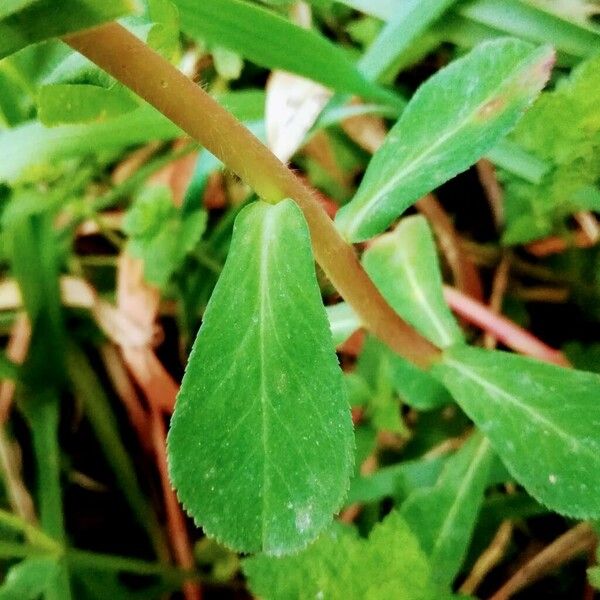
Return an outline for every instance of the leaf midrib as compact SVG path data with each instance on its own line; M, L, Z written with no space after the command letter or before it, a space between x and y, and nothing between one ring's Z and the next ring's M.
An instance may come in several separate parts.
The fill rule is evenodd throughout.
M268 272L269 241L270 233L273 227L274 209L263 212L263 218L260 245L259 268L259 352L260 384L259 391L261 406L261 412L263 451L263 489L262 502L261 537L263 552L267 546L266 516L268 511L267 504L267 493L270 483L269 479L267 455L268 449L268 413L267 406L265 368L266 362L266 342L265 338L266 320L266 308L269 301Z
M479 447L466 472L459 487L451 508L448 512L443 525L436 539L432 553L433 557L438 552L442 542L446 536L451 523L454 519L463 498L466 494L475 476L477 469L486 456L490 448L490 444L487 438L483 437L480 443Z
M556 435L566 441L567 445L574 450L578 450L594 460L597 460L597 451L581 443L579 439L548 419L532 408L521 402L518 397L511 394L511 393L481 377L475 372L471 370L463 363L448 359L444 362L489 392L491 399L495 395L502 397L515 407L531 417L532 421L537 422L544 425L556 433Z
M429 317L434 328L438 333L440 337L440 344L443 346L451 345L453 341L450 332L446 330L445 326L430 303L427 296L419 285L418 279L413 268L413 262L406 257L406 259L397 261L398 266L404 271L409 285L415 296L423 308L425 312Z

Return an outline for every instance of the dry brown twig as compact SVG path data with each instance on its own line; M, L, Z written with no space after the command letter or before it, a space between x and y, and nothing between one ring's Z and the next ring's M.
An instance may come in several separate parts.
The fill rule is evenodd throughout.
M597 535L589 523L580 523L559 537L519 569L489 600L506 600L522 589L532 584L559 567L579 555L589 551L597 545Z

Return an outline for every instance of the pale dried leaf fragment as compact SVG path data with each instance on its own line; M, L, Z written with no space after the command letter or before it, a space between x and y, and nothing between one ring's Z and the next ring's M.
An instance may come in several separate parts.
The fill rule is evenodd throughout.
M319 84L307 79L282 71L273 71L267 84L265 115L268 146L282 162L288 162L303 144L307 134L332 95L331 91Z

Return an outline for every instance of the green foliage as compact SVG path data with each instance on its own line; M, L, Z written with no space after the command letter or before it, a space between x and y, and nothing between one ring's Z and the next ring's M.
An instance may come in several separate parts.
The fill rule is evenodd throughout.
M345 237L352 241L365 240L381 232L412 203L431 190L467 168L488 151L510 130L546 83L553 63L553 51L547 47L535 49L529 44L513 39L505 39L480 45L470 53L437 73L421 86L371 161L358 191L353 200L338 212L336 223ZM435 139L430 138L432 130L436 132Z
M369 391L366 402L375 419L374 423L380 422L381 428L395 430L400 433L405 430L399 419L399 411L398 400L412 407L425 411L434 409L452 402L452 398L444 387L432 376L393 352L374 338L369 338L362 351L357 364L356 375L363 379ZM387 427L382 424L388 422Z
M435 344L441 347L446 347L463 341L463 336L443 297L441 276L433 236L425 218L420 215L403 219L394 231L378 238L365 253L362 260L366 270L385 298L398 313Z
M53 84L43 86L40 90L38 97L38 118L44 125L49 126L66 123L84 123L94 121L102 121L128 112L139 106L127 90L120 86L114 86L108 89L99 86L72 84Z
M464 559L483 499L492 460L494 455L486 438L477 433L447 462L434 487L420 489L413 492L401 506L400 513L409 525L429 558L432 566L433 579L442 586L450 586Z
M176 271L181 268L185 259L196 247L206 227L207 214L203 209L185 213L174 206L169 188L159 186L147 187L140 193L125 217L124 230L129 236L128 248L132 255L143 260L145 281L164 289Z
M519 36L536 43L550 43L563 52L570 55L580 57L588 56L600 50L600 37L598 29L594 29L589 21L576 21L572 18L573 12L569 9L570 19L565 19L560 13L559 3L546 0L506 0L500 3L493 0L471 0L458 6L458 13L477 24L480 24L506 34Z
M417 541L406 523L398 513L393 512L375 527L367 540L360 539L354 531L338 526L327 531L312 545L300 554L291 557L275 558L260 556L244 560L243 567L253 592L266 600L285 600L317 598L344 598L350 600L397 598L404 600L431 600L449 597L432 584L430 566Z
M0 600L36 600L47 593L51 586L53 580L57 579L59 570L57 559L53 557L33 557L27 559L16 565L10 568L0 589Z
M396 96L366 79L353 64L345 52L314 31L303 29L278 15L261 7L242 0L205 0L201 3L190 0L175 0L182 19L182 29L190 36L203 39L210 43L227 47L259 65L275 69L282 69L310 78L338 91L353 93L371 100L396 104L400 101Z
M434 486L444 465L444 460L438 457L413 460L405 460L397 464L381 468L372 475L355 477L352 481L346 502L350 504L357 502L362 502L366 503L379 501L386 498L392 498L396 500L403 500L419 489Z
M0 132L0 153L5 158L0 164L0 181L12 183L23 180L35 179L46 174L47 165L60 161L107 151L123 150L133 145L145 143L154 140L171 140L182 134L181 130L150 105L143 105L135 110L108 120L46 127L37 121L26 122L17 127ZM264 94L251 90L247 91L227 93L219 96L219 101L240 120L254 120L263 114Z
M561 79L554 90L543 93L532 108L521 121L513 133L513 139L530 152L552 165L538 186L508 174L503 177L506 187L506 229L503 240L509 244L522 243L547 235L558 226L564 224L565 217L578 210L600 210L600 192L595 187L600 179L600 118L597 107L600 103L600 55L580 64L568 78Z
M487 437L512 474L534 498L557 512L579 518L599 517L600 513L600 502L597 492L599 482L600 440L597 434L600 423L600 406L597 401L600 390L600 379L598 375L558 367L510 354L465 347L455 347L446 351L443 361L434 369L460 405Z
M138 5L135 0L61 0L60 4L52 0L36 0L29 2L10 2L7 8L3 8L0 14L0 58L7 56L30 44L54 37L58 37L76 31L95 26L122 16L137 9Z
M375 430L385 430L400 434L406 434L407 431L400 414L400 405L399 400L393 388L391 373L393 366L390 355L382 345L373 338L369 338L363 348L357 364L355 376L363 379L367 393L364 401L367 416Z
M360 61L360 69L372 79L377 79L388 70L422 33L444 13L457 0L407 0L395 8L393 18L388 22Z
M208 306L186 370L169 433L170 474L181 501L205 532L239 551L284 554L306 546L331 522L333 512L339 508L347 488L351 468L352 434L350 414L314 272L308 232L301 213L291 200L273 206L255 202L238 215L227 261Z
M576 367L599 371L594 331L598 296L598 249L580 248L535 264L525 252L504 252L501 242L520 243L563 229L574 211L600 209L600 121L597 116L600 33L584 0L405 0L312 0L313 12L291 0L5 0L0 7L0 277L0 333L13 347L0 350L0 377L16 383L13 417L0 430L4 502L0 512L0 553L6 575L0 598L62 600L161 598L176 590L193 593L191 574L209 587L241 587L240 567L253 593L262 598L448 599L505 518L524 522L488 587L514 568L513 557L547 539L526 521L535 515L544 526L553 511L579 519L600 518L599 376L465 345L480 334L466 324L478 319L466 309L462 328L445 303L435 239L422 216L404 217L392 231L384 232L417 199L485 157L500 167L506 194L506 236L485 228L467 203L475 177L460 177L440 191L440 200L487 285L500 257L509 265L503 312L564 350ZM265 82L271 69L283 69L324 84L336 94L310 129L292 167L323 194L328 211L356 196L338 212L337 223L350 242L378 238L356 249L376 288L406 325L405 335L415 343L398 350L430 370L403 359L365 330L384 331L394 318L371 286L344 281L345 271L358 268L351 251L302 195L273 205L258 201L227 167L274 190L272 200L299 190L290 175L277 170L241 126L264 140L267 121L278 117L265 108ZM115 19L165 59L156 68L175 78L175 64L215 97L242 123L194 109L194 86L172 93L162 75L128 82L167 113L189 112L186 127L207 143L191 168L192 145L181 146L182 131L160 112L56 38ZM126 315L98 309L123 297L120 251L142 260L145 280L161 300L155 322L165 329L160 346L129 346ZM172 396L191 338L200 323L168 436L168 466L164 461L161 405L150 391ZM188 513L204 531L189 531L193 560L184 557L185 536L174 539L178 516L165 479L167 474ZM193 170L181 208L174 205L172 189L146 185L150 175L169 165L168 182L177 190ZM549 77L554 55L555 46L559 68L555 86L520 120ZM570 292L564 306L539 307L526 299ZM10 361L26 333L22 312L32 328L25 360ZM123 513L139 537L119 536ZM75 544L108 545L107 554L76 549ZM159 563L120 555L124 544L127 554L155 554ZM293 24L295 10L304 10L310 29ZM28 490L40 525L15 513L29 514ZM332 522L340 508L357 527ZM398 120L370 162L389 120ZM420 86L408 104L404 99L432 71L449 62ZM97 522L88 511L93 504L103 505ZM313 99L302 97L296 119ZM326 271L315 270L312 248ZM599 571L592 567L589 580L598 585ZM186 567L170 567L169 553ZM553 324L565 314L565 332ZM523 487L507 494L507 482ZM70 513L83 496L82 511ZM107 525L106 539L94 535Z

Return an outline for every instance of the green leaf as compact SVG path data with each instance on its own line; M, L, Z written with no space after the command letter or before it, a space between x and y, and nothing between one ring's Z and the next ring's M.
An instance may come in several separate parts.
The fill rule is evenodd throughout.
M405 522L397 512L391 512L383 522L374 527L367 540L360 539L353 530L338 526L330 529L305 551L295 556L279 558L259 556L243 561L243 570L248 579L252 592L265 600L280 600L342 598L346 600L377 600L383 598L395 598L403 600L440 600L445 597L430 582L430 567L416 539Z
M448 459L435 487L416 490L401 506L400 513L405 519L420 542L421 546L430 559L434 581L443 586L451 585L464 560L482 503L492 460L494 455L486 438L476 433L452 458Z
M600 590L600 567L596 566L591 568L587 570L588 578L589 582L591 586L599 590ZM600 551L598 548L596 551L596 556L597 562L599 562L600 556Z
M181 268L187 255L195 249L206 227L207 213L203 210L190 210L184 213L174 205L169 188L162 186L151 186L142 191L126 214L123 225L124 231L129 234L128 248L132 255L144 261L144 279L160 288L165 288L176 271Z
M438 478L446 459L442 457L414 460L406 460L393 465L381 468L372 475L355 477L351 482L346 504L375 502L387 498L405 498L416 490L420 488L433 486Z
M31 557L10 568L0 589L0 600L36 600L47 592L53 581L57 579L59 574L59 566L55 557Z
M0 58L7 56L33 43L99 25L135 11L138 7L137 1L133 0L62 0L58 3L54 0L39 0L32 2L11 3L8 16L5 9L0 11Z
M361 71L371 79L376 80L390 68L395 62L433 22L437 20L456 0L406 0L397 5L394 10L394 16L389 21L361 59L359 64Z
M597 492L600 487L600 413L600 379L598 375L558 367L515 355L466 347L454 347L446 351L443 360L433 368L463 409L488 438L510 472L535 499L559 513L578 518L600 517L600 497Z
M524 181L507 173L500 173L505 186L506 230L502 240L508 244L524 243L544 236L563 225L567 216L578 210L598 210L597 200L598 192L594 187L600 178L600 116L597 108L600 103L600 55L581 63L569 76L561 79L554 90L543 93L517 126L511 137L519 145L549 166L541 180L535 184ZM554 117L558 114L562 115L560 119Z
M171 60L177 57L179 50L180 24L178 11L172 0L147 0L147 16L152 25L148 33L146 41L151 47L167 58Z
M39 0L4 0L3 4L0 7L0 19L4 19L8 16L17 12L21 10L27 6L33 4Z
M269 10L241 0L174 0L181 14L181 23L183 31L192 37L203 39L212 44L229 48L258 65L272 69L281 69L309 78L337 91L353 93L368 99L394 104L401 102L395 95L365 78L350 60L345 52L318 33L298 26Z
M168 441L171 479L183 504L205 532L238 551L285 554L308 545L329 523L345 496L352 467L353 436L350 414L315 274L308 229L300 211L290 199L273 206L260 202L249 205L237 217L228 258L209 303L186 370L171 425Z
M431 410L443 406L452 402L452 398L444 387L430 374L394 353L381 343L379 351L389 365L389 375L393 388L404 403L419 410ZM342 343L362 325L349 304L342 302L335 305L327 306L326 309L334 342L337 347ZM429 280L424 282L425 287L430 286L432 289L436 287L435 283L436 275ZM386 276L384 286L389 287L388 279ZM398 302L398 306L405 307Z
M594 567L587 570L588 575L589 584L600 591L600 567Z
M391 375L393 387L403 403L421 411L427 411L442 407L452 402L452 398L446 389L431 375L398 355L387 349L391 366Z
M378 238L363 255L362 262L367 272L384 297L395 311L431 341L440 347L444 347L463 342L462 332L444 300L441 277L434 239L426 219L422 216L412 216L402 220L395 230Z
M505 34L517 36L538 43L551 43L558 50L574 56L582 57L589 56L600 50L600 34L584 24L576 24L551 12L562 3L549 1L543 2L536 0L504 0L500 3L496 0L473 0L469 2L460 3L457 7L456 12L474 22L497 29Z
M138 109L108 120L82 124L69 124L52 127L46 127L36 121L25 123L12 129L0 132L0 155L3 159L0 163L0 181L14 182L22 178L33 177L49 163L53 164L61 159L95 154L103 150L116 150L153 140L169 140L182 135L181 130L159 112L149 105L143 105ZM216 99L240 120L253 120L262 115L264 107L264 94L252 91L226 93Z
M67 123L82 123L94 121L103 121L130 111L138 107L138 103L132 96L130 92L120 85L115 85L109 88L92 85L78 84L53 84L41 86L38 96L38 117L43 124L49 126Z
M539 184L544 176L549 170L551 166L548 162L540 159L533 154L527 152L519 145L505 138L486 154L486 158L497 166L513 175L532 183Z
M425 194L467 168L488 152L514 125L548 80L554 57L551 47L535 48L529 44L515 39L503 39L482 44L468 54L437 73L420 87L372 160L354 199L339 211L336 218L337 225L346 238L352 241L365 240L381 232L411 204Z
M368 393L366 399L366 414L375 429L389 431L399 434L407 435L407 429L401 417L400 403L393 387L391 373L392 365L391 354L384 345L374 338L369 337L362 350L357 365L356 372L367 385Z

